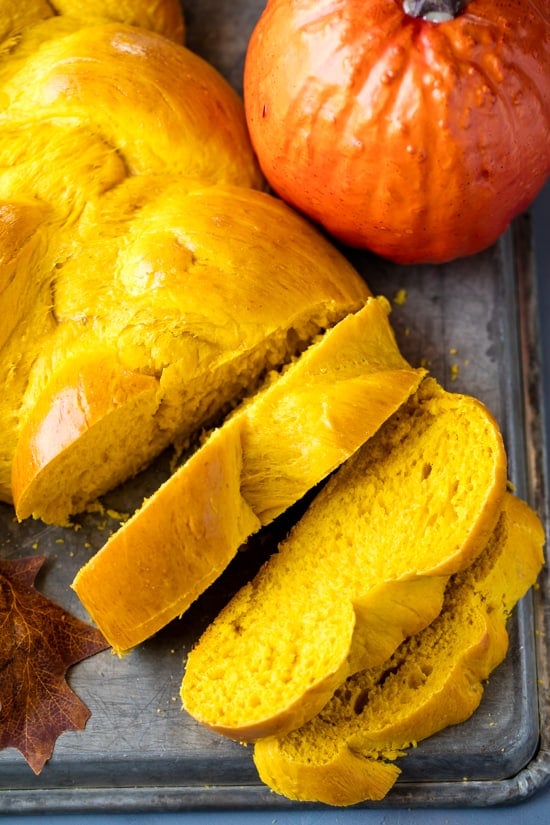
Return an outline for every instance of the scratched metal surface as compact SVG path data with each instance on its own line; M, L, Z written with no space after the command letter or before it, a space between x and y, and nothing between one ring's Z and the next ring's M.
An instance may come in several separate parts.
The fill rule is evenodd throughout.
M243 552L221 580L180 619L122 660L107 651L74 667L68 681L93 712L85 731L61 735L51 760L37 778L14 749L0 752L0 812L179 810L224 808L307 809L270 793L257 779L250 750L205 731L181 711L178 694L186 651L238 584L247 577L273 545L273 536ZM541 417L541 395L535 310L536 301L530 221L524 216L496 246L475 257L444 266L397 267L365 253L347 252L374 291L392 299L403 289L407 300L393 303L392 321L402 350L414 365L423 361L447 388L472 394L486 402L501 424L508 450L511 478L521 496L529 499L547 521ZM404 772L383 806L480 806L520 800L545 783L550 772L548 749L548 661L544 633L548 631L548 582L544 572L537 592L525 598L512 618L509 656L489 681L481 707L469 721L426 740L399 763ZM116 523L108 518L86 517L77 532L47 527L38 522L15 523L10 507L0 504L0 554L11 558L42 552L48 557L37 583L41 590L78 616L87 618L69 585L81 564L101 545ZM240 92L245 44L264 3L260 0L198 0L184 3L188 26L188 45L213 63ZM109 496L105 503L121 511L151 492L165 475L167 463L162 457L153 468Z

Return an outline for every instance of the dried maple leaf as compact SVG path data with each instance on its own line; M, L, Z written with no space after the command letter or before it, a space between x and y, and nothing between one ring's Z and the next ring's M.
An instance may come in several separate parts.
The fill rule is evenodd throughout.
M76 618L35 589L34 584L35 578L44 561L44 555L16 560L0 560L0 749L13 747L19 750L35 773L39 774L52 753L58 736L66 730L83 730L91 712L70 688L65 679L67 669L72 665L108 647L107 643L97 630Z

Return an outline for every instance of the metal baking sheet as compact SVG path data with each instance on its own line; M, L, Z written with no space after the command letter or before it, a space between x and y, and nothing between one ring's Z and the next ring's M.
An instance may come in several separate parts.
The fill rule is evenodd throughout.
M252 761L252 750L207 732L181 711L178 695L186 652L232 591L247 578L272 547L282 523L242 552L224 576L183 617L121 660L107 650L69 670L69 683L93 712L84 732L63 733L41 775L36 777L16 750L0 752L0 813L217 809L311 809L275 795L259 782ZM524 215L494 247L477 256L443 266L396 267L367 253L346 251L374 292L386 295L393 303L392 321L403 353L415 364L424 362L447 388L476 395L489 406L501 424L507 446L511 478L519 495L529 500L548 525L534 269L530 221ZM383 803L365 803L365 807L487 806L522 800L547 782L550 772L549 737L548 609L549 583L545 568L538 588L524 599L510 621L511 641L507 659L490 678L481 707L469 721L426 740L399 762L403 774ZM0 554L8 559L44 552L48 558L36 582L41 591L83 619L88 618L69 586L77 570L118 525L107 516L84 517L78 531L47 527L38 522L16 523L11 507L0 505ZM264 5L262 0L197 0L185 2L189 46L209 60L240 90L246 41ZM118 510L150 493L167 473L168 461L162 456L155 466L108 497L105 504Z

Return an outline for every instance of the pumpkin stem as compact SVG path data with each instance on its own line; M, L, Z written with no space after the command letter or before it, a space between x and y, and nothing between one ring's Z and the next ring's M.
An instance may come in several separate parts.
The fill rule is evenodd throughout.
M463 9L466 4L466 0L403 0L403 8L406 14L416 18L421 17L426 20L432 22L444 22L455 18Z

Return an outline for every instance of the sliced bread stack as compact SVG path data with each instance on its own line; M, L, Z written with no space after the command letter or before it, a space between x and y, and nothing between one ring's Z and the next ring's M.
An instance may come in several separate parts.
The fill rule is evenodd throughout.
M121 653L141 642L183 612L216 579L248 537L290 507L357 450L415 391L425 375L424 370L411 368L399 352L388 318L389 306L385 299L370 298L358 313L350 315L329 330L281 373L270 376L265 387L241 404L220 427L214 430L195 453L166 481L79 572L73 585L83 604L115 650Z
M255 742L254 758L261 779L277 792L293 799L343 805L384 798L401 771L394 762L409 746L447 726L467 719L479 705L483 681L504 657L507 647L506 619L515 604L535 582L543 561L544 532L536 513L507 489L505 453L499 428L488 410L474 398L445 391L428 376L403 406L328 481L290 533L252 581L235 594L189 654L181 689L183 707L202 724L235 740Z
M501 434L491 413L473 397L446 392L433 378L426 378L413 396L385 424L326 484L274 556L220 613L188 656L182 691L183 705L192 716L216 731L239 740L255 740L266 735L280 735L297 728L321 710L337 688L353 672L383 663L405 638L430 623L440 611L448 577L472 563L484 547L499 518L506 486L506 460Z
M268 737L255 744L254 758L260 777L274 790L293 799L317 801L340 806L381 799L388 793L400 772L396 760L412 745L444 728L464 721L477 709L483 694L483 682L504 658L508 647L507 620L511 610L536 580L543 561L544 534L539 520L526 503L507 492L499 521L485 549L470 568L452 577L446 589L442 611L430 626L405 641L386 663L357 673L341 685L321 712L304 726L282 737Z

